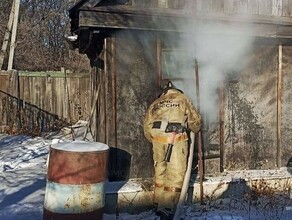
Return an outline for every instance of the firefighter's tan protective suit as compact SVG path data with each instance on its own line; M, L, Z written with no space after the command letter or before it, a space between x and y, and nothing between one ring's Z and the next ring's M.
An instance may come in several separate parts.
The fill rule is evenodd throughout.
M165 162L164 158L168 145L173 137L173 133L166 133L165 129L168 123L179 123L183 126L191 130L195 133L199 131L201 126L201 117L186 95L175 89L171 88L152 103L148 109L144 121L144 132L145 136L153 145L153 153L155 178L154 199L153 203L157 205L157 211L167 208L174 211L179 198L187 166L188 150L188 137L186 132L180 133L175 136L174 144L170 160L170 162ZM153 125L158 123L159 127Z

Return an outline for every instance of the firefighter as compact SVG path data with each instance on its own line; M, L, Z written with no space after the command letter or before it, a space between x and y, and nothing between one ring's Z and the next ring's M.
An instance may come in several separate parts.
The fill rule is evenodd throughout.
M153 148L154 172L154 197L153 201L156 214L162 216L161 219L172 219L176 206L178 202L183 183L184 178L187 167L188 149L188 131L190 130L195 133L199 131L201 126L201 117L187 96L182 91L178 89L169 81L159 97L150 105L146 113L144 121L144 134L148 141L152 142ZM165 155L171 153L170 154L169 163L165 156ZM170 145L173 149L168 149Z

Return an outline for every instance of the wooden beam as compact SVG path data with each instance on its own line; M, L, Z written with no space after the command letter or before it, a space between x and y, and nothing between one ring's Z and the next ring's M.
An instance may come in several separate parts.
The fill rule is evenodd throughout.
M142 30L157 31L176 32L201 31L208 34L238 34L244 36L250 36L272 38L292 38L292 19L286 18L273 19L269 17L261 16L253 16L254 20L247 16L238 17L234 18L230 16L222 15L199 16L184 16L176 14L161 14L163 15L155 14L153 15L144 13L140 14L130 13L98 11L94 10L80 11L79 28L90 27L100 29L119 29ZM223 25L229 28L222 28L220 33L220 28L214 29L214 26L219 27Z
M164 31L178 31L176 26L180 23L185 22L185 19L181 19L173 17L165 17L142 15L129 14L115 13L111 13L101 12L97 13L92 11L80 11L79 23L79 27L89 27L104 28L127 29L143 30Z
M84 11L101 12L117 14L128 14L141 15L156 16L163 17L161 16L174 17L179 17L200 20L215 20L233 22L260 23L270 24L285 25L292 25L292 17L277 16L253 14L230 14L222 12L202 12L198 11L194 13L192 10L186 9L178 9L147 7L143 7L123 5L116 5L114 6L105 6L89 8L90 7L81 7L79 11ZM254 7L258 7L255 4Z

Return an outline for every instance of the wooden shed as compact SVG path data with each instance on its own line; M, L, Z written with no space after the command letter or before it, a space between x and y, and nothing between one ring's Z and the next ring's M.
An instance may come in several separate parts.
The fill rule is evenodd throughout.
M275 169L286 165L292 154L291 116L292 108L292 61L292 17L292 0L106 0L82 0L69 10L70 14L72 35L76 35L77 39L71 43L81 53L87 54L92 66L91 89L97 92L98 98L93 129L97 141L103 142L111 146L110 163L110 180L152 177L152 148L143 135L143 120L146 109L159 93L162 82L169 79L189 96L196 106L195 59L198 63L200 78L200 109L204 119L203 138L205 173L214 173L226 170L251 169Z

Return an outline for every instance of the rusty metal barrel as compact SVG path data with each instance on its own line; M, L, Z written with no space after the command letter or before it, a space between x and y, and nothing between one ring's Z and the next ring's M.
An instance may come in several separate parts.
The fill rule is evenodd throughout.
M105 144L97 142L73 141L68 142L63 142L51 145L48 160L47 177L44 207L43 220L96 220L102 219L105 202L104 184L107 179L108 171L108 163L109 147Z

